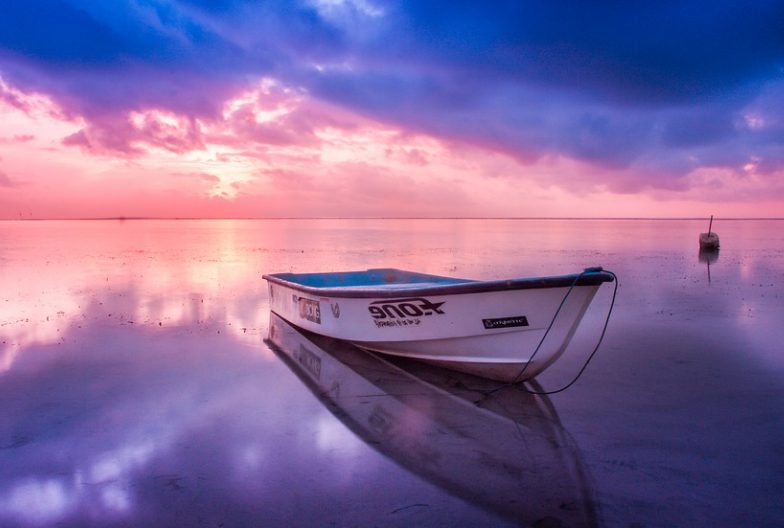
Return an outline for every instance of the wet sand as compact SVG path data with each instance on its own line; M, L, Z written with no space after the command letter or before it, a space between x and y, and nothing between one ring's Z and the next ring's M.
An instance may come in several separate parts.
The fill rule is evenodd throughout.
M782 526L784 522L780 491L784 486L784 324L784 221L720 221L713 223L723 245L712 263L698 255L697 235L706 227L697 221L485 221L363 220L0 222L0 526L510 526L523 523L545 526ZM566 392L541 399L514 393L476 405L476 389L462 377L415 365L381 363L376 366L293 332L293 353L272 343L264 272L329 271L391 266L432 273L482 279L572 272L600 264L621 276L618 298L605 342L581 380ZM575 373L596 338L611 292L603 288L565 356L536 380L544 389L555 389ZM301 346L332 368L332 381L322 387L296 358ZM335 382L350 389L335 395Z

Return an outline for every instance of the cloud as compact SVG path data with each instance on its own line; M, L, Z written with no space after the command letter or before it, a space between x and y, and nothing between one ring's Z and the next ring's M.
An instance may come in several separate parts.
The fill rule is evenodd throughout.
M1 171L0 172L0 189L4 188L9 189L19 187L25 183L16 180L12 180L8 175Z
M25 99L23 95L17 90L11 89L0 77L0 103L27 113L30 111L30 106Z
M180 177L197 180L210 183L216 183L220 181L218 177L212 174L205 172L193 172L191 173L172 173L173 176Z
M699 3L652 7L601 7L572 3L494 3L492 7L456 3L448 9L433 1L385 6L391 20L378 38L364 41L366 53L355 54L350 68L320 70L305 82L314 94L398 125L441 137L460 139L508 153L524 163L536 162L546 156L565 156L592 164L602 172L616 168L653 186L670 187L701 163L739 169L754 155L768 157L757 142L759 134L734 126L748 105L755 105L766 91L780 93L784 42L774 22L784 20L784 9L777 3L758 4L752 12L740 6L721 4L707 14Z
M779 2L760 2L751 9L734 2L717 2L707 11L701 2L690 1L673 4L640 5L594 4L569 1L530 2L497 2L491 7L464 2L455 3L453 9L445 10L443 2L410 1L402 4L399 14L400 26L410 49L425 44L415 56L436 64L446 62L450 67L463 66L470 71L486 72L495 79L534 83L570 91L589 92L613 101L620 100L648 105L654 102L702 99L708 94L723 94L726 90L755 78L767 78L776 71L784 43L777 25L784 19L784 9Z
M10 145L15 144L26 143L34 140L35 136L31 134L17 134L9 138L0 137L0 145Z
M139 156L146 153L148 148L157 148L177 153L182 153L205 148L201 128L196 119L158 111L134 112L122 117L107 116L92 121L89 125L62 139L62 145L79 147L90 153L130 156Z
M645 5L587 4L583 2L494 2L490 4L420 0L399 2L371 0L335 1L206 2L201 0L90 2L83 0L33 0L8 6L0 23L0 99L22 110L26 104L18 93L43 93L85 124L62 142L101 155L142 156L154 148L184 154L215 143L250 152L285 146L314 146L320 143L319 131L329 126L350 129L363 119L458 144L470 144L511 156L530 167L552 158L567 158L588 169L581 174L551 174L553 184L605 185L613 190L676 189L693 184L688 175L703 167L740 172L752 162L760 175L775 174L783 168L784 62L784 5L774 1L755 2L753 7L720 0L706 10L703 2ZM414 153L409 159L416 164L424 161ZM228 102L244 101L227 110Z

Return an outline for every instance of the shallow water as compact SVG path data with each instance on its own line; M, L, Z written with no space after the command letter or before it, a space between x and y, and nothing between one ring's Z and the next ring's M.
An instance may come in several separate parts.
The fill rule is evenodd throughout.
M591 220L279 220L271 221L138 221L0 222L0 525L5 526L470 526L541 525L672 526L784 526L784 416L784 221L715 221L722 245L717 260L708 263L697 254L697 236L706 226L697 221ZM323 271L392 267L477 279L568 273L599 264L621 276L618 297L605 342L582 378L569 390L543 399L516 393L476 404L476 393L454 395L467 385L451 374L407 365L357 366L327 346L295 333L293 353L270 344L267 293L261 273ZM577 371L596 338L613 290L603 287L566 355L536 380L545 389L557 388ZM301 346L333 368L323 381L348 388L340 396L331 384L320 387L295 359Z

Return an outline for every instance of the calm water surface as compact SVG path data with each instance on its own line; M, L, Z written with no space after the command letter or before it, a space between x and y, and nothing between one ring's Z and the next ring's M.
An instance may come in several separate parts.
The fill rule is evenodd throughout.
M0 222L0 526L505 526L784 526L784 449L784 221L715 221L723 245L717 259L708 262L697 254L697 235L707 227L697 221L439 220L282 220L274 221L138 221ZM617 272L621 279L615 309L604 344L580 381L566 392L543 398L508 389L484 399L481 381L410 363L392 362L301 333L270 316L262 273L324 271L393 267L476 279L571 273L596 264ZM542 389L556 389L577 371L597 336L613 290L604 286L565 356L536 380Z

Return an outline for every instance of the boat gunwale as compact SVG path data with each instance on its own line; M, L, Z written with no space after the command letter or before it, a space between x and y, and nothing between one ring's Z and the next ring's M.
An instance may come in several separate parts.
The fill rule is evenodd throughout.
M554 276L478 281L459 282L444 284L429 284L425 286L418 286L412 282L410 288L399 287L393 289L370 285L366 288L356 286L348 287L333 286L329 287L320 287L310 286L284 279L280 276L292 277L298 275L290 273L265 274L261 277L270 282L315 296L339 298L399 298L425 296L436 296L536 289L559 288L577 286L595 286L614 280L613 275L599 268L589 268L581 273ZM391 269L389 270L410 273L403 270ZM447 279L450 277L439 277Z

